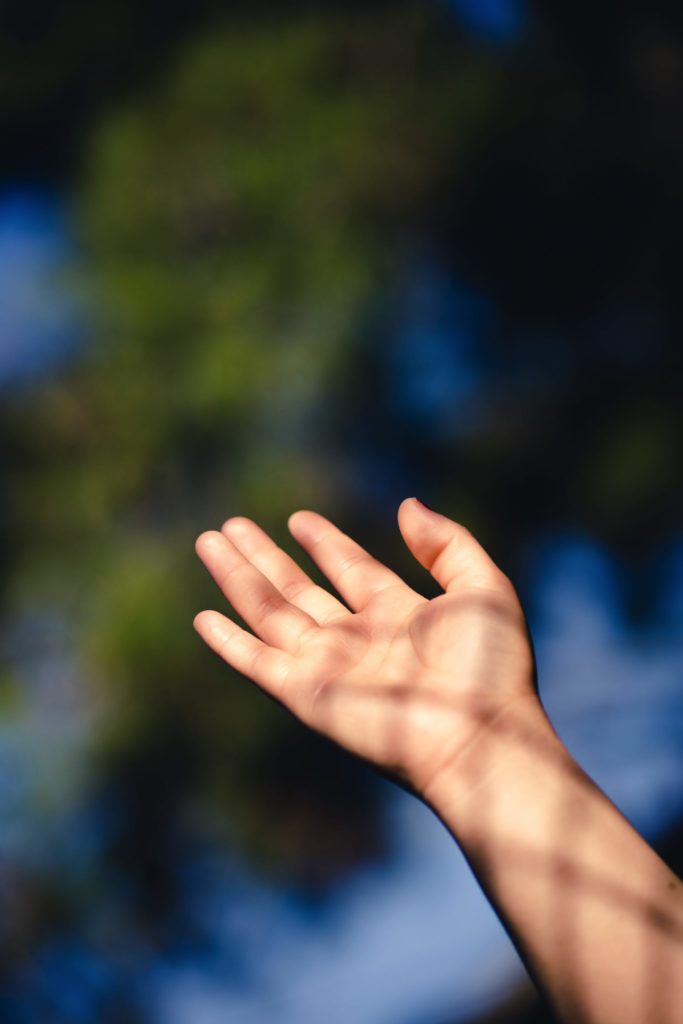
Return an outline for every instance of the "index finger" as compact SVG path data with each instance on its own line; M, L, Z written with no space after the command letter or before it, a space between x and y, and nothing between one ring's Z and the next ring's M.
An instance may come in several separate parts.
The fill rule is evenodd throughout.
M323 516L311 511L298 511L289 518L290 532L314 561L344 599L354 611L361 611L371 599L390 587L399 587L410 590L399 576L380 562Z

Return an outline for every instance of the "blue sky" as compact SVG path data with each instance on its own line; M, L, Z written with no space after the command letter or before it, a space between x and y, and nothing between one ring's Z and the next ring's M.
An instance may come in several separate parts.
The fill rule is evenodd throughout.
M79 305L73 285L69 283L68 269L75 256L69 238L67 217L60 202L53 196L26 188L0 192L0 388L6 389L51 370L73 346L79 334Z
M450 0L451 5L460 21L477 34L501 41L517 37L524 27L527 16L527 8L525 0Z

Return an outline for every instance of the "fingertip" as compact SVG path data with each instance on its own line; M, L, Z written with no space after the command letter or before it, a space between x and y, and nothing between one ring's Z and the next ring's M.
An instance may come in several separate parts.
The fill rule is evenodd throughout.
M425 512L437 515L442 515L431 507L431 506L421 499L417 497L412 497L414 498L409 499L413 504L419 511Z
M193 627L199 632L203 639L211 639L211 637L220 636L222 632L226 617L214 609L202 610L194 616Z
M398 510L399 521L407 514L417 513L429 516L438 516L442 518L442 514L437 512L416 496L411 496L403 500L400 504Z
M251 527L252 523L247 517L241 516L233 516L235 517L230 517L222 524L221 531L222 534L226 535L243 533Z
M400 504L398 510L399 514L403 511L407 510L416 506L420 507L423 503L422 504L416 496L410 496L403 499Z
M201 635L202 631L202 627L206 622L207 617L210 613L206 610L202 610L194 616L193 623L193 627L197 633Z
M208 530L200 534L195 541L195 551L201 558L205 552L218 543L221 543L223 539L220 532L213 530Z
M287 524L289 531L295 536L301 529L305 521L305 516L312 514L307 510L297 510L288 517Z

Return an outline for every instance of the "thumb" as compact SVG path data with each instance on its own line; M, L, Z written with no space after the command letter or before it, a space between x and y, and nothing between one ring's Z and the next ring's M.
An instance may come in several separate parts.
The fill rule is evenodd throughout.
M476 586L494 588L509 586L507 578L465 527L430 509L416 498L408 498L401 503L398 513L399 528L410 551L446 591L452 591L462 586Z

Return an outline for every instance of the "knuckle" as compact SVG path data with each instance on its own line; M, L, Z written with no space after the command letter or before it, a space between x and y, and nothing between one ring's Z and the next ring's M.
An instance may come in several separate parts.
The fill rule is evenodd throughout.
M266 619L281 610L284 604L283 599L278 595L273 593L269 593L261 596L256 605L256 613L260 621Z
M221 578L221 581L224 586L235 576L243 570L245 566L241 563L237 563L224 571Z
M227 660L230 653L234 646L235 632L234 630L224 630L218 642L218 651L221 657Z
M454 533L445 544L436 554L429 568L431 572L438 574L449 561L457 555L457 548L459 544L459 537Z
M334 535L334 531L325 531L318 536L311 540L310 546L310 550L314 550L330 541Z
M255 673L262 663L268 648L259 646L252 653L249 659L249 671Z
M361 564L370 560L363 553L357 552L349 554L340 560L338 567L337 578L340 578L347 573L356 568Z
M283 584L281 591L285 598L290 599L296 598L310 589L312 585L306 581L297 579L293 580L290 580Z

